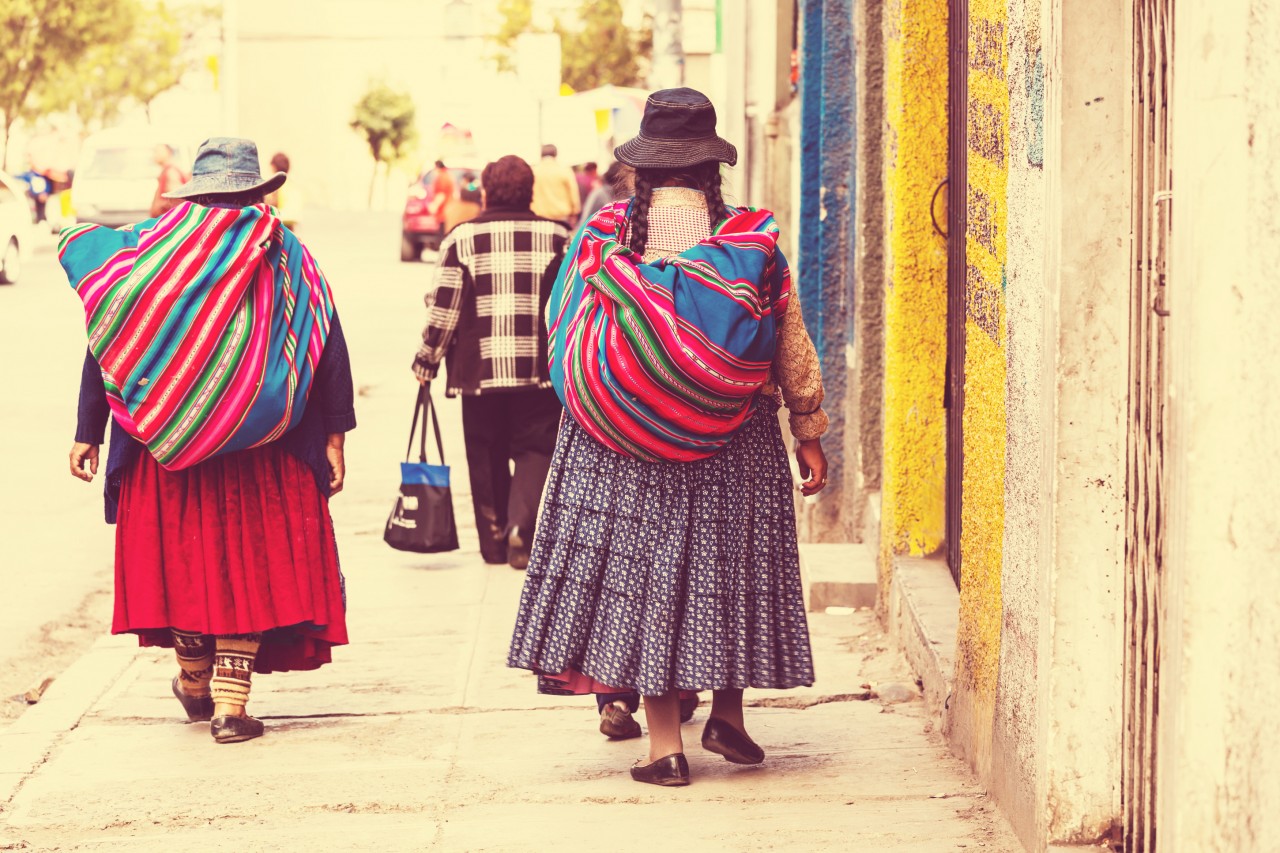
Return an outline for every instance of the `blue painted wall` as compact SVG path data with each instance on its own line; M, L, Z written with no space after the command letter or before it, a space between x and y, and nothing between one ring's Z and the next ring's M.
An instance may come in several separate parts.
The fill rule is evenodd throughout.
M801 104L801 186L799 256L799 287L806 323L820 355L827 396L824 406L831 417L831 430L823 443L831 465L830 484L839 487L843 472L843 433L847 383L846 348L852 342L854 331L854 213L856 89L854 57L853 0L804 0L802 9Z

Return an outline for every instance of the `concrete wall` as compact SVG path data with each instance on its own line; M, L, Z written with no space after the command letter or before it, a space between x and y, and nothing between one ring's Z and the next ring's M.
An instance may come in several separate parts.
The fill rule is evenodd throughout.
M935 190L947 173L947 5L929 0L889 0L883 6L885 111L884 197L887 244L885 248L883 453L880 588L883 607L894 554L926 555L937 551L943 542L945 486L945 415L943 404L946 355L946 241L933 230L929 204Z
M853 0L805 0L801 5L801 143L802 151L800 249L798 260L799 288L805 321L820 356L830 428L823 441L829 464L827 489L803 505L800 519L802 531L810 541L841 541L849 538L844 526L849 471L844 451L848 426L843 416L848 398L847 348L853 329L854 194L855 190L855 47L853 29Z
M991 789L1008 814L1018 816L1015 824L1024 843L1034 846L1040 790L1036 776L1041 714L1039 703L1039 636L1043 626L1041 556L1048 536L1042 521L1051 504L1051 493L1043 486L1052 472L1044 457L1049 423L1045 413L1053 398L1045 377L1054 367L1046 300L1045 231L1043 11L1039 0L1010 0L1008 11L1008 130L1006 138L1007 180L1005 238L1005 298L1006 330L1004 517L1000 589L1001 603L999 670L992 724L992 754L1001 771L991 776Z
M1119 810L1123 632L1123 537L1127 410L1130 174L1130 9L1098 0L972 0L969 29L967 324L960 608L956 680L948 727L953 745L977 770L1029 848L1098 843L1111 835Z
M1274 568L1280 555L1280 483L1273 473L1280 468L1280 404L1277 400L1280 295L1275 276L1280 264L1280 10L1274 2L1178 3L1175 33L1173 253L1169 279L1170 395L1166 454L1169 488L1165 648L1161 673L1162 742L1159 787L1160 848L1172 851L1259 851L1280 849L1280 769L1271 758L1280 721L1280 589Z
M957 690L953 725L954 743L984 777L991 772L991 738L999 660L1002 606L1001 583L1004 525L1004 486L1006 431L1005 385L1008 329L1005 309L1009 91L1007 49L1008 13L1005 0L970 0L969 62L966 310L963 495L961 513L961 548L960 623L957 641Z
M872 509L873 496L880 492L883 442L885 253L886 237L885 202L885 65L884 6L877 2L857 2L854 11L856 105L857 122L855 143L857 155L854 210L855 233L853 330L845 351L849 378L845 410L844 535L854 542L879 539L878 519Z

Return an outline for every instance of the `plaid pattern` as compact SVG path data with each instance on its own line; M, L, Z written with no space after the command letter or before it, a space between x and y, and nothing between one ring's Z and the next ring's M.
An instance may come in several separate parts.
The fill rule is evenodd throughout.
M524 212L497 210L456 227L442 242L433 288L427 295L428 320L412 370L419 379L434 379L443 360L448 362L447 395L474 395L510 389L551 386L547 368L544 307L570 235L563 225Z

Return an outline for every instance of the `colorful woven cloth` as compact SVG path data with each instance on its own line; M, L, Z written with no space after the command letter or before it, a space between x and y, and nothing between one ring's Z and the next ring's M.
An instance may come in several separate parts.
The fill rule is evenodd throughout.
M549 326L551 375L558 394L576 421L596 440L615 451L646 460L689 461L706 458L723 448L752 413L759 389L768 379L775 349L776 326L790 296L790 269L777 247L778 227L769 211L736 208L708 239L679 255L647 264L618 241L626 229L629 201L604 207L574 239L552 293Z
M267 205L230 209L207 208L184 202L158 218L120 231L88 224L64 231L58 253L70 283L85 305L89 348L101 367L112 415L168 470L185 469L211 457L272 442L300 421L330 326L334 308L329 285L310 254Z

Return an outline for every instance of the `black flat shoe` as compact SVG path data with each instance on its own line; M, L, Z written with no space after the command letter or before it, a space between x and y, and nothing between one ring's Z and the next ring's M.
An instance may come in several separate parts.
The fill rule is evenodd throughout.
M637 764L631 767L630 772L634 781L668 787L685 786L690 785L690 777L688 763L683 753L676 753L659 759L648 765Z
M214 704L211 697L199 697L191 696L182 691L181 687L180 676L175 676L172 683L172 691L183 707L190 722L199 722L208 721L213 717Z
M762 763L765 757L764 750L748 736L723 720L712 717L708 719L702 737L702 745L705 750L722 755L729 762L746 765L756 765Z
M640 737L642 733L640 725L634 718L629 710L618 707L610 702L601 713L600 732L611 739L616 740L622 740Z
M212 719L210 731L213 738L217 743L234 743L250 740L261 736L264 732L265 726L260 720L247 716L223 715Z
M680 699L680 720L682 724L689 722L692 718L700 702L699 697L695 695L696 696Z
M507 542L508 563L514 570L526 570L529 564L531 543L526 542L519 528L513 528L510 533Z

